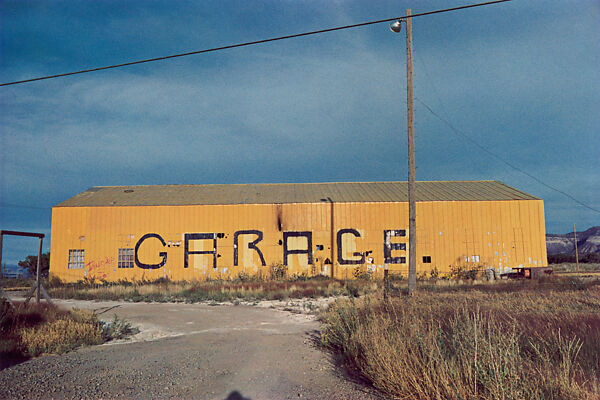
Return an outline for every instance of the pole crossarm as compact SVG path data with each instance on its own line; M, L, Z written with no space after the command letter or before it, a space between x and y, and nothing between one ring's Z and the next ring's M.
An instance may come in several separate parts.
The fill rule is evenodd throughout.
M0 230L0 235L7 235L20 236L33 237L44 238L46 234L40 233L24 232L20 231L2 230Z

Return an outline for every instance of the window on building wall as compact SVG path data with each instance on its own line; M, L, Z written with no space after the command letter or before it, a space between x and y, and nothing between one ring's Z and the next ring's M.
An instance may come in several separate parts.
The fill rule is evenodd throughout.
M82 249L70 249L69 252L68 265L68 269L83 269L85 264L84 255L84 250Z
M133 268L134 266L134 256L133 249L129 248L122 248L118 250L118 268Z
M423 256L423 263L431 263L431 256Z

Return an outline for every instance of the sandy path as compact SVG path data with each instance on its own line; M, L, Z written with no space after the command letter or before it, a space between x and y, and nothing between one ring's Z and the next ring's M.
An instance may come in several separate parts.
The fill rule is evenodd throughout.
M41 357L0 371L0 398L103 398L147 398L244 399L365 399L376 398L375 394L361 385L346 378L341 370L334 365L329 356L315 345L320 326L313 315L299 314L272 308L267 303L261 307L242 305L222 305L212 306L203 304L103 302L56 300L59 306L92 309L104 320L111 320L115 314L126 319L142 330L132 340L85 348L60 356Z

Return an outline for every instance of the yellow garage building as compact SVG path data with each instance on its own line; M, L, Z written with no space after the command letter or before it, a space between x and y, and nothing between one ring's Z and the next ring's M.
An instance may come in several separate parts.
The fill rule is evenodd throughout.
M119 186L93 187L53 207L52 216L50 274L65 281L76 281L87 277L111 281L168 278L175 280L201 280L209 278L235 278L242 272L250 274L265 273L274 265L285 265L289 274L326 275L338 278L350 278L359 270L382 276L386 263L391 273L408 275L408 202L406 182L341 183ZM496 181L436 181L416 183L417 213L417 274L427 273L435 269L443 274L455 268L492 268L499 272L516 267L539 267L547 265L543 200Z

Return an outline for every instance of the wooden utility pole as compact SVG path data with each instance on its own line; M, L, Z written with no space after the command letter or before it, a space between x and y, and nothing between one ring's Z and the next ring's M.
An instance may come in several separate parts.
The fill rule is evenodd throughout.
M3 242L3 235L1 229L0 232L0 271L2 268L2 260ZM6 273L6 269L4 269L4 273ZM2 275L1 273L0 276Z
M335 223L334 216L334 204L333 200L329 197L327 197L327 199L330 203L331 204L330 213L330 223L331 227L330 232L331 254L331 269L330 273L331 279L335 278L334 272L335 258L335 244L334 221Z
M413 85L412 56L412 26L411 17L406 18L406 35L407 57L407 84L408 138L408 164L409 169L408 178L409 223L409 258L408 281L408 292L412 295L416 289L416 250L417 246L416 223L416 207L415 184L415 156L414 133ZM411 16L411 9L406 9L407 16Z
M40 302L41 281L40 283L41 267L42 249L42 245L43 237L40 237L39 240L38 255L37 259L36 278L36 303Z
M573 230L575 247L576 263L576 270L578 273L579 269L578 253L577 240L575 224L573 224Z

